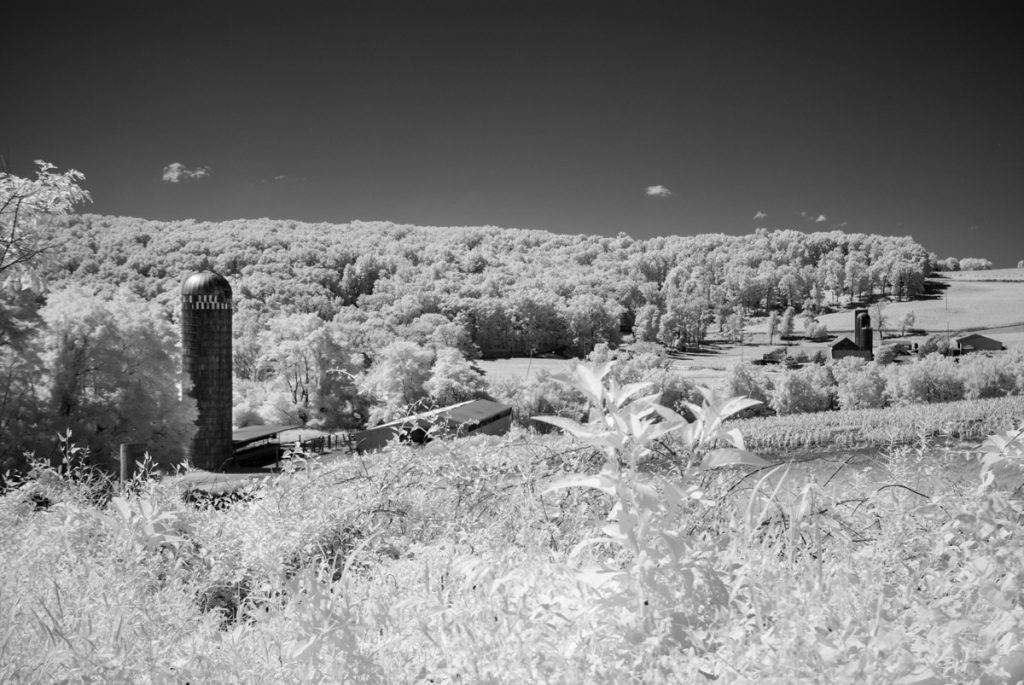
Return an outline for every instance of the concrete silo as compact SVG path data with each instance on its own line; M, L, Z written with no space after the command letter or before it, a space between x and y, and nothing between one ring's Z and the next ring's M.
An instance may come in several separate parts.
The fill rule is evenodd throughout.
M193 274L184 280L182 287L182 329L184 386L197 403L198 415L196 422L198 428L189 451L190 464L195 468L215 470L232 454L232 292L229 282L222 276L210 270Z
M870 317L866 309L857 309L855 312L855 342L860 350L871 351L873 348L873 334Z

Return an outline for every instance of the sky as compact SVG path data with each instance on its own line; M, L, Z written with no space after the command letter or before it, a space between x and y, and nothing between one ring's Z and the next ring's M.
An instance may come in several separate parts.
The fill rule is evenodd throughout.
M0 154L11 174L32 175L36 158L83 172L94 202L82 211L157 219L218 220L261 217L341 223L359 219L428 225L489 225L640 238L766 229L830 230L912 236L940 257L983 257L1004 268L1024 259L1024 48L1012 1L745 1L378 0L374 2L48 0L5 9L4 84L0 106Z

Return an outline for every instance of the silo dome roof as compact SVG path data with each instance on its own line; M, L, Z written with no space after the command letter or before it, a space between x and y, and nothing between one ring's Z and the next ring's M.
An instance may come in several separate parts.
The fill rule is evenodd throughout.
M232 294L231 287L227 279L213 271L202 271L193 274L186 278L182 285L182 295L213 295L230 298Z

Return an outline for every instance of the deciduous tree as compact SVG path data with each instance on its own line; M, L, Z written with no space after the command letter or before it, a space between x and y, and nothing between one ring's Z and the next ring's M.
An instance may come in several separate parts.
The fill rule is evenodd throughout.
M426 399L429 394L424 384L430 379L434 355L431 351L408 341L396 341L384 349L374 364L358 381L359 390L376 402L370 412L370 423L378 423L400 417L408 413L414 405Z
M122 293L106 298L84 288L74 288L51 294L41 314L46 323L44 337L45 356L50 375L49 407L51 431L70 430L96 454L112 454L119 443L143 443L154 458L166 465L179 463L195 430L196 404L186 393L180 396L181 362L177 330L162 314L158 306Z
M444 406L485 396L487 386L482 374L455 348L441 348L438 352L430 372L430 377L425 384L424 388L437 405Z
M51 245L41 238L40 225L58 215L67 214L78 203L90 200L89 193L78 186L85 176L74 169L59 174L53 165L37 160L38 169L35 179L21 178L5 172L0 172L0 281L16 277L22 279L26 285L33 282L35 275L32 268L38 256Z

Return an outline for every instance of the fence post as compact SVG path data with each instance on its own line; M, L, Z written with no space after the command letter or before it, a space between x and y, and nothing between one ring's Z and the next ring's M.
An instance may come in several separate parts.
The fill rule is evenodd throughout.
M143 443L121 443L119 451L119 481L123 483L131 479L135 474L136 462L143 460L147 452L147 446Z
M129 453L128 444L122 443L120 444L119 461L119 480L122 484L131 479L132 472L132 463L131 456Z

